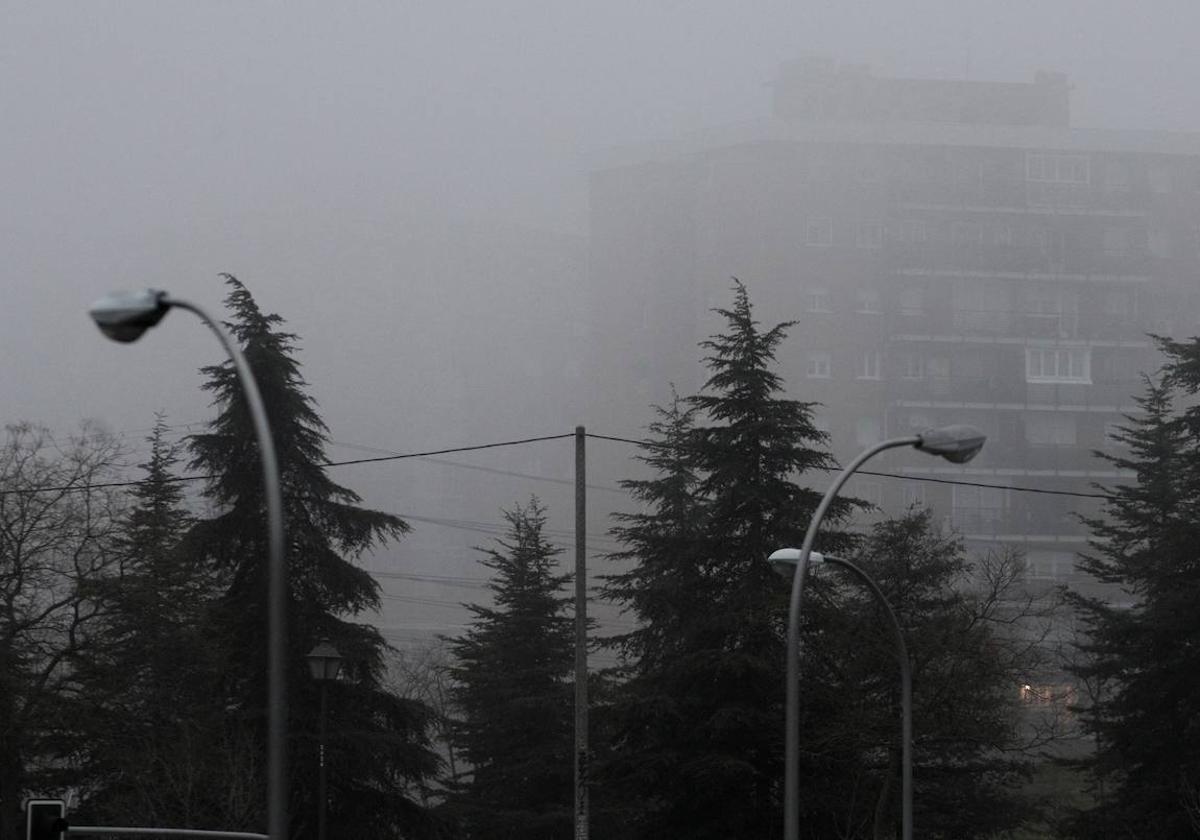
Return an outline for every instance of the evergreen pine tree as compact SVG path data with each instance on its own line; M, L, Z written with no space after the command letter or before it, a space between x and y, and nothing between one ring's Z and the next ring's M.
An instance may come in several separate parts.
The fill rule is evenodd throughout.
M324 453L327 431L305 386L295 355L295 335L283 331L280 316L261 312L245 285L225 274L230 291L226 301L234 317L227 325L254 372L268 415L280 465L286 521L289 600L288 675L292 733L310 733L292 752L290 764L293 803L315 802L318 694L303 657L320 638L330 639L344 657L341 680L329 688L328 728L329 826L340 836L415 837L434 831L428 813L418 803L413 791L438 766L428 743L428 708L384 691L382 680L386 643L375 628L355 620L356 615L379 606L379 584L352 561L370 548L405 533L409 527L395 515L361 508L358 495L327 477ZM267 562L264 495L255 434L235 369L230 361L202 369L220 412L207 433L190 436L191 467L210 476L205 493L219 512L194 524L186 539L187 548L230 581L213 616L212 637L221 652L219 690L232 710L256 723L261 738L265 716L265 638ZM312 835L315 808L292 807L294 836Z
M629 679L616 703L626 716L617 722L619 756L616 761L632 770L642 793L639 837L746 838L768 836L780 820L786 605L785 586L765 560L775 548L798 544L821 495L795 483L807 472L833 468L823 435L812 423L813 404L784 399L782 379L770 368L789 323L760 331L744 286L735 281L733 309L717 311L727 320L727 331L703 343L710 376L701 394L661 415L643 459L658 472L658 479L629 485L649 508L645 516L627 517L616 533L630 547L622 556L635 567L612 581L608 591L630 609L644 626L631 637ZM835 534L823 534L823 550L848 545ZM832 509L831 524L846 514L850 503L842 501Z
M468 605L474 620L464 636L450 641L455 685L451 694L461 717L454 725L453 739L457 753L471 767L457 783L448 805L471 840L558 840L571 835L573 812L573 620L563 612L568 599L560 593L571 576L556 573L557 550L544 539L545 510L534 497L528 505L503 512L510 529L497 548L485 550L482 563L496 573L489 587L494 595L495 607Z
M1200 705L1200 685L1194 676L1200 669L1200 564L1196 551L1200 536L1200 410L1193 406L1181 412L1176 408L1181 393L1194 394L1200 387L1200 343L1159 342L1168 357L1163 379L1148 381L1145 394L1138 400L1142 413L1131 417L1117 437L1128 449L1122 454L1096 453L1117 468L1134 473L1134 482L1112 486L1102 516L1085 520L1091 531L1090 552L1080 560L1080 569L1111 588L1106 597L1071 596L1084 625L1083 660L1072 670L1093 689L1092 703L1081 710L1086 728L1095 736L1096 752L1091 765L1100 795L1093 811L1081 815L1075 828L1080 836L1131 835L1164 838L1192 836L1200 818L1200 730L1194 725Z
M249 815L245 796L229 787L244 784L246 774L233 769L250 765L233 752L245 742L232 732L220 704L212 703L213 652L205 633L207 612L219 593L219 582L204 566L178 548L191 522L174 469L178 459L177 447L167 443L165 420L159 414L149 440L149 459L140 465L145 477L130 490L131 507L123 521L118 546L121 556L120 574L91 582L90 593L104 616L98 649L73 663L82 686L76 707L84 746L81 769L86 780L84 806L94 819L107 824L147 822L156 825L242 825Z

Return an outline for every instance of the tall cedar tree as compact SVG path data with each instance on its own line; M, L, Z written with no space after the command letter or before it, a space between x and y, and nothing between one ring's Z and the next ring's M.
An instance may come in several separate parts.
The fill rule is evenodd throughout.
M1015 791L1027 763L1020 753L1018 685L1029 673L1034 651L1025 639L1009 638L1006 629L1041 617L1011 610L1020 600L1016 591L1021 566L1017 556L992 554L970 564L960 538L939 533L928 510L914 509L902 516L875 524L857 555L857 564L878 583L904 630L913 676L915 824L922 838L992 837L1013 827L1022 814ZM828 567L817 574L831 585L821 594L829 600L822 619L827 632L811 646L804 676L805 691L825 712L813 722L813 745L822 765L804 790L806 798L823 804L825 814L811 828L816 836L866 837L891 835L900 818L899 667L896 660L894 635L874 596L846 571Z
M1083 661L1072 670L1090 687L1091 704L1081 710L1085 726L1095 737L1096 752L1091 767L1096 784L1097 805L1079 818L1075 828L1078 836L1192 837L1200 820L1200 683L1195 676L1200 670L1200 556L1200 408L1175 409L1181 396L1200 391L1200 339L1187 344L1159 340L1166 354L1165 377L1148 381L1145 394L1138 401L1143 413L1129 418L1117 438L1128 448L1125 454L1095 453L1118 469L1133 472L1136 481L1112 487L1102 516L1085 520L1092 533L1089 553L1081 558L1079 569L1111 587L1108 599L1072 594L1084 627Z
M149 438L149 459L140 465L145 477L133 486L118 545L121 558L120 574L93 582L90 593L103 612L102 646L74 663L83 687L77 703L82 743L86 745L79 769L86 780L82 811L103 824L127 824L228 826L244 823L257 807L245 786L253 763L237 753L247 738L212 700L213 652L205 633L207 611L219 593L219 580L178 547L191 522L174 469L179 451L165 439L168 428L160 414Z
M458 781L447 805L471 840L560 840L571 835L573 811L573 619L563 614L568 600L561 594L571 575L556 574L558 550L544 539L545 510L534 497L528 504L503 512L510 528L506 539L498 540L499 548L487 549L481 563L496 572L489 586L494 596L495 608L468 605L474 621L463 637L449 641L454 660L452 697L462 717L454 724L453 741L458 755L471 767Z
M643 629L628 639L629 679L616 704L625 716L618 723L618 756L609 772L635 780L641 814L634 828L641 837L760 838L774 831L781 816L781 798L786 590L765 559L776 548L799 543L820 495L795 483L807 472L833 469L824 434L813 425L813 404L782 398L783 380L770 369L789 323L761 332L744 286L735 280L733 309L716 311L727 321L727 332L702 343L710 376L701 394L661 413L642 459L658 472L658 478L625 484L648 507L645 515L626 516L614 533L630 548L617 557L633 564L633 570L610 579L607 591L637 617ZM847 547L846 538L826 533L821 539L824 550ZM850 503L841 500L829 518L834 525L850 509Z
M420 837L437 828L413 792L439 764L428 742L429 710L420 703L387 693L381 682L386 644L375 627L353 621L356 614L379 607L379 584L352 561L365 551L408 530L407 524L392 514L360 508L358 494L333 482L325 473L327 430L305 388L295 356L295 335L282 331L279 315L262 313L243 283L223 274L230 289L226 302L234 316L228 326L255 374L267 411L280 464L286 521L289 603L287 669L291 715L289 732L310 734L296 740L289 761L294 838L314 835L319 692L308 673L304 656L319 639L329 638L344 656L342 679L329 690L327 766L330 787L328 821L333 837ZM232 361L202 369L220 412L207 433L189 437L190 467L210 476L205 492L219 513L194 523L185 545L231 581L215 613L212 636L221 653L221 690L229 706L256 723L262 738L265 718L265 638L267 563L265 503L257 444L244 395Z

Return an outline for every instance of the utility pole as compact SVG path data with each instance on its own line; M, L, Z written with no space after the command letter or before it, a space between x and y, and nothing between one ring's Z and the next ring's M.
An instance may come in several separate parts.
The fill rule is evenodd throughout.
M575 695L575 731L574 800L575 840L588 840L589 830L588 774L589 768L588 707L586 528L585 446L586 435L584 426L576 426L575 431L575 669L574 673Z

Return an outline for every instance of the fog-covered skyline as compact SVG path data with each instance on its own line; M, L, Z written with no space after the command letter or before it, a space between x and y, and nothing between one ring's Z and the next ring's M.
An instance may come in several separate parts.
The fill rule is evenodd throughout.
M217 304L216 272L234 271L300 332L311 352L324 347L322 322L344 313L331 303L329 290L354 278L378 277L397 308L385 316L403 332L403 312L450 278L406 277L406 263L422 264L414 240L389 252L385 233L449 219L586 234L587 171L594 155L609 146L675 136L690 129L766 115L770 80L781 62L816 52L892 74L1025 81L1041 68L1070 75L1076 124L1180 130L1198 128L1193 81L1200 67L1190 42L1191 4L1159 1L1151 14L1137 4L929 2L861 3L607 3L300 4L103 2L0 5L0 109L5 115L0 157L7 200L1 214L10 313L22 313L4 334L6 414L69 427L75 416L94 415L120 426L142 426L126 394L136 375L104 385L115 369L149 363L98 343L76 317L88 300L112 286L158 285ZM182 328L155 352L164 365L139 374L179 380L201 351ZM376 349L411 359L417 349L401 343ZM470 278L453 278L463 286L448 297L471 294ZM189 419L203 404L187 402Z

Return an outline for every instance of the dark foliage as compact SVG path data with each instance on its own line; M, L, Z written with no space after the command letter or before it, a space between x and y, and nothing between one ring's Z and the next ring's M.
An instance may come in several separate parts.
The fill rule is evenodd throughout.
M823 435L812 423L813 405L782 398L782 380L770 369L788 323L763 332L754 318L746 289L735 281L733 309L717 311L726 319L727 331L703 343L710 375L702 394L660 410L641 458L654 472L652 479L625 482L646 512L624 516L615 534L628 548L613 557L629 568L607 578L606 593L638 618L641 629L616 641L628 659L625 683L614 698L615 753L603 778L624 786L637 811L628 836L715 838L763 837L774 831L780 815L785 587L765 561L773 549L799 543L820 495L795 483L807 472L832 468ZM846 539L830 533L822 538L828 546L846 547ZM829 517L834 524L850 507L841 501Z
M455 684L451 694L460 715L452 727L455 752L470 768L454 784L447 806L471 840L557 840L571 836L573 815L573 619L563 614L568 600L561 593L571 576L557 573L557 550L544 539L545 512L536 499L503 513L510 527L507 536L480 561L496 574L489 586L494 596L494 608L468 604L474 620L464 636L450 640Z
M988 555L975 565L968 562L961 539L939 533L928 510L913 510L901 517L876 524L856 557L857 564L879 585L903 628L913 671L914 825L922 838L992 837L1019 824L1023 815L1016 789L1029 767L1020 726L1018 680L1035 665L1028 635L1013 630L1037 630L1040 614L1024 606L1017 588L1020 560L1010 555ZM894 636L875 597L849 573L830 566L816 573L830 584L818 597L814 609L826 631L809 647L804 676L805 690L823 713L810 719L814 751L828 763L806 785L806 797L825 804L825 813L812 816L825 834L852 837L889 836L899 821L900 765L900 688Z
M353 561L361 552L408 531L406 523L391 514L361 508L356 493L333 482L325 472L326 429L306 388L295 357L295 336L282 330L282 318L261 312L246 287L226 274L232 320L227 325L255 374L269 417L281 471L287 527L287 561L290 598L288 668L291 733L311 733L293 738L291 769L293 836L307 837L314 833L318 691L308 673L303 656L320 638L330 639L344 657L342 680L329 691L329 822L331 837L421 837L436 830L415 792L438 765L427 740L428 708L385 691L381 683L386 643L374 627L353 620L361 611L379 607L378 584ZM231 361L202 369L220 412L207 433L190 436L191 468L211 476L205 492L218 513L196 521L183 542L186 551L229 580L208 627L218 658L219 682L213 686L234 713L254 723L256 736L262 738L265 715L265 644L267 553L264 498L256 439L244 396Z
M1089 553L1081 559L1080 569L1110 587L1108 598L1072 596L1086 632L1075 674L1090 688L1091 702L1080 710L1087 728L1095 737L1096 755L1088 764L1095 780L1096 808L1077 819L1075 834L1090 837L1151 836L1159 838L1192 837L1200 824L1200 683L1195 676L1200 667L1200 554L1200 408L1179 405L1200 390L1200 340L1183 343L1159 340L1167 358L1162 377L1149 380L1139 403L1142 413L1128 418L1119 438L1128 451L1120 455L1096 453L1117 468L1133 472L1134 482L1112 486L1102 516L1087 520L1092 533Z

